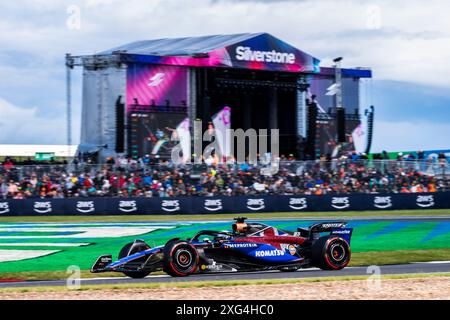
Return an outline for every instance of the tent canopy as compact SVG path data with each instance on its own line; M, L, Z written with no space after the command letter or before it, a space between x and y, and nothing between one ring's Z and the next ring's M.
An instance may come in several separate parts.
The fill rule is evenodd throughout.
M169 38L138 41L127 44L99 53L102 54L111 54L118 51L124 51L129 54L151 55L162 56L194 56L192 55L207 53L219 49L262 35L264 33L243 33L245 34L223 35L216 35L195 37L175 38Z
M320 60L267 33L246 33L230 35L218 35L194 37L167 39L147 40L134 42L113 48L99 53L99 55L119 55L127 62L135 62L202 67L227 67L276 71L307 72L318 73Z

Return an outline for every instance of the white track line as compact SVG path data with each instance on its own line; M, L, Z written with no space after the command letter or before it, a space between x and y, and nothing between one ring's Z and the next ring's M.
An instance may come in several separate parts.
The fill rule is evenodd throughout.
M59 250L0 250L0 262L16 261L29 259L36 258L52 254L61 251Z
M87 246L91 244L89 243L0 243L0 247L76 247Z
M450 261L430 261L426 262L411 262L411 264L449 264L450 262Z

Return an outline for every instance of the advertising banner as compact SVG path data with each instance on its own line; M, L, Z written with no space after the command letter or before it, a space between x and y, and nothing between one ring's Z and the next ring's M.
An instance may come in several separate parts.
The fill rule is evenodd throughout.
M308 195L284 196L237 196L229 197L225 196L209 197L145 198L94 198L72 199L34 199L18 200L8 199L0 200L0 216L45 216L68 215L109 215L196 214L229 213L288 212L296 212L300 213L313 212L386 210L427 209L450 209L450 192L439 192L437 193L398 194L360 194L312 196Z
M257 37L254 37L236 44L231 45L225 48L233 67L264 70L272 70L298 72L319 72L319 60L268 34L264 34Z

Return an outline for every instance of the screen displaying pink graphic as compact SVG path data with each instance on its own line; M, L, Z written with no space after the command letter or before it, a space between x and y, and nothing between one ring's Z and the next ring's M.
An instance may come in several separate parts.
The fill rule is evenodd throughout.
M136 98L139 105L151 105L153 101L156 106L162 106L166 105L166 100L169 100L171 106L182 106L187 100L187 93L188 69L184 67L162 65L130 64L128 68L127 77L127 108L129 109L131 105L135 104Z

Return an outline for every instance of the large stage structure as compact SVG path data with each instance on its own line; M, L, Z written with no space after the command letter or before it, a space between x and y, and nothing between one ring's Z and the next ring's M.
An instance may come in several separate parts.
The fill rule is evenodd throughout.
M168 138L177 125L188 116L191 122L200 118L206 131L213 115L227 105L231 108L231 128L280 129L280 154L293 154L303 159L309 149L309 157L316 157L322 153L330 153L336 138L336 98L327 94L335 81L335 68L320 68L320 60L267 33L207 36L186 38L138 41L93 55L81 56L66 55L68 73L68 134L70 138L70 70L77 66L83 67L83 83L81 143L80 150L99 153L100 159L119 154L129 155L136 158L149 154L165 157L169 155L172 145ZM342 103L346 113L348 135L361 121L360 110L360 100L360 79L372 77L370 68L341 69L342 81ZM307 100L317 104L317 122L309 121ZM313 148L306 146L308 129L312 125L317 125Z

